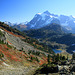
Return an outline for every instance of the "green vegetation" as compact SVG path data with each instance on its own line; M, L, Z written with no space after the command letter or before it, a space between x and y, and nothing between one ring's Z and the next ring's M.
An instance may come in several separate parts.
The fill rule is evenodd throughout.
M48 60L48 64L50 64L50 55L48 55L48 59L46 60Z
M40 68L38 70L36 70L36 73L34 75L38 75L38 74L47 74L48 75L48 73L57 73L58 72L58 67L57 67L57 64L60 64L56 62L60 62L61 63L61 65L64 64L62 63L62 60L63 62L66 61L65 56L63 56L59 54L57 54L53 56L50 56L49 54L47 58L48 58L48 64L44 64L40 66ZM52 59L52 61L50 61ZM64 60L64 61L63 60Z
M52 53L54 53L50 47L43 43L40 43L38 40L30 38L30 37L27 38L22 40L28 43L38 49L46 52L54 54Z
M75 53L73 53L72 58L73 59L75 60Z
M43 38L44 39L48 37L51 38L49 37L60 35L65 33L61 30L61 26L57 24L53 23L49 25L48 25L45 27L38 29L33 29L28 31L24 31L27 35L34 38L34 37L37 38Z
M70 45L67 49L67 52L72 53L73 53L73 50L75 50L75 44L74 46Z
M29 50L28 54L30 55L31 54L31 50Z
M0 60L3 56L4 58L4 55L1 51L0 53Z
M60 55L58 53L55 58L55 62L58 62L60 59Z
M53 56L52 57L52 61L55 63L62 61L65 61L67 58L66 57L61 55L62 54L57 54Z
M47 64L43 64L42 67L41 65L39 69L38 67L38 71L37 69L34 75L37 75L44 74L48 75L48 73L54 73L58 72L58 67L57 69L56 65L52 64L51 65Z
M31 62L35 61L39 62L39 59L37 57L33 57L31 56L29 61Z
M31 50L33 51L29 50L28 53L30 55L34 55L39 56L40 54L40 52L39 51ZM30 57L31 61L30 59L31 62L35 60L35 61L39 62L39 61L38 57L31 57L33 56Z
M70 46L73 44L75 44L75 34L69 33L64 33L60 25L56 24L52 23L54 24L51 24L45 27L38 29L33 29L28 31L24 31L28 36L34 38L39 39L39 41L44 43L45 44L46 44L50 47L54 49L56 49L63 48L61 49L66 48L68 49L66 50L70 53L72 53L72 51L70 51L75 49L75 46ZM65 47L63 46L61 45L65 45ZM35 47L37 47L36 45ZM41 49L40 47L39 49Z
M2 40L0 40L0 44L4 44L4 41Z
M39 58L38 60L37 56L35 60L38 62L39 62Z
M47 58L48 59L48 64L44 64L40 66L40 68L38 68L38 70L37 69L34 75L39 75L39 74L47 74L48 75L48 73L57 73L58 72L58 67L57 67L57 64L60 64L56 62L60 62L61 63L61 65L64 63L64 61L66 61L65 56L62 56L61 54L57 54L53 56L50 56L49 54ZM63 61L63 60L65 60ZM51 60L51 61L50 60ZM63 63L62 62L63 62Z
M4 35L0 30L0 36L4 36Z
M23 47L22 50L23 52Z
M55 37L49 40L52 41L56 41L58 43L65 44L69 46L75 43L75 35L70 33L69 34L65 34L60 37Z
M7 46L7 47L11 48L13 47L8 44L7 45Z
M40 52L39 51L31 50L33 51L29 50L28 52L29 56L31 54L39 56L40 54Z
M12 46L10 46L7 42L7 44L3 42L5 41L1 40L0 39L0 44L6 44L8 46L6 47L12 48Z

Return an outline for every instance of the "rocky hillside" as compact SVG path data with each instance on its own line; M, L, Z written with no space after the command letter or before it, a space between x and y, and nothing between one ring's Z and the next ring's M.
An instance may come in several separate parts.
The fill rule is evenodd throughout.
M49 53L49 51L51 56L54 52L49 48L35 40L28 37L20 32L20 31L12 29L12 28L5 24L1 22L0 23L0 70L1 68L0 73L2 75L11 75L9 74L14 75L12 74L17 75L29 75L33 73L33 71L34 71L41 65L45 63L47 63L47 56Z

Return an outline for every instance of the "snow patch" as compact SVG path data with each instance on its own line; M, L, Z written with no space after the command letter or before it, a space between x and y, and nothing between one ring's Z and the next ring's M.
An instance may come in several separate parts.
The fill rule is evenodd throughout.
M36 13L40 15L42 14L40 13Z
M50 18L58 18L58 17L50 15Z
M51 18L55 17L51 15L50 15Z
M74 18L75 18L75 16L71 16Z

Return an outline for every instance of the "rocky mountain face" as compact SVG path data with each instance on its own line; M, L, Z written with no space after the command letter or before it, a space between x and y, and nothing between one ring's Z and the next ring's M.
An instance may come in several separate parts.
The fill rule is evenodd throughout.
M75 18L72 16L58 15L52 14L47 11L44 11L46 12L36 14L33 19L29 22L27 24L28 29L37 29L48 25L49 24L53 23L60 24L66 31L70 32L74 32L75 24Z
M60 24L60 21L57 19L58 15L51 14L47 11L45 11L45 12L41 14L41 13L36 14L32 20L28 23L27 24L28 27L32 29L37 29L45 26L51 23L55 23Z
M23 75L31 75L31 74L33 75L33 72L41 65L45 63L47 63L47 55L49 54L48 52L49 49L49 52L51 52L50 54L53 55L54 53L52 50L45 45L44 45L41 43L40 43L36 40L29 37L25 35L23 34L25 33L21 34L23 33L17 30L12 29L12 28L5 24L1 22L0 23L0 69L1 67L0 73L1 75L5 74L3 75L11 75L9 74L14 75L12 74L16 75L20 75L18 74Z
M8 41L11 42L8 44L13 43L11 45L17 48L17 49L19 49L19 50L21 49L24 48L25 45L25 48L27 48L26 50L31 50L31 49L33 50L32 48L34 47L31 48L29 47L27 48L27 46L29 46L28 43L31 44L33 43L34 44L34 42L36 43L37 41L39 46L40 44L37 40L33 39L25 35L25 34L17 30L15 30L10 27L8 25L5 24L2 24L0 21L1 24L0 24L0 28L1 28L0 30L4 33L5 40L4 41L6 40L7 43ZM25 40L23 41L23 40ZM25 42L25 41L27 41ZM25 43L27 43L25 44ZM43 46L43 45L41 44ZM2 40L2 39L1 39ZM26 44L27 44L27 45Z

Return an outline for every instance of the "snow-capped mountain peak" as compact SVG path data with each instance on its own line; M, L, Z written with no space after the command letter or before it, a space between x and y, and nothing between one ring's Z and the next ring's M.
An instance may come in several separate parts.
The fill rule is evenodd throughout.
M60 24L62 26L69 26L65 29L69 30L73 30L71 29L75 27L75 16L70 15L72 16L60 15L53 14L48 11L46 11L42 13L37 13L31 21L27 23L27 25L29 28L30 29L37 29L45 26L52 23Z
M42 13L38 13L34 16L34 18L27 24L30 28L32 28L32 29L37 29L37 28L40 28L43 27L49 24L54 22L54 23L57 23L60 24L60 22L58 20L60 19L58 19L59 17L58 15L54 15L54 14L49 13L49 11L46 11ZM58 20L57 19L58 19ZM54 20L54 21L53 21Z

